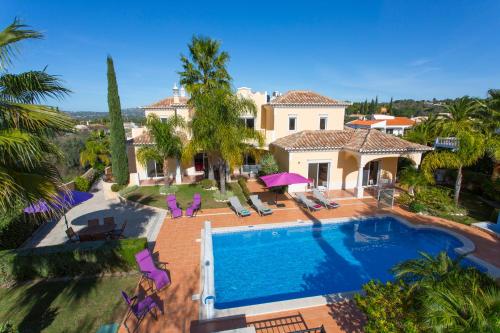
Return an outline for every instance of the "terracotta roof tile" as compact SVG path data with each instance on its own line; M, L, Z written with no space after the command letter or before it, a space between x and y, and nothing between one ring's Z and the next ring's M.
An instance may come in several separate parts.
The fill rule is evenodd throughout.
M279 139L270 144L288 151L301 150L339 150L343 149L355 151L363 153L391 152L401 152L424 151L432 150L431 147L425 146L407 141L392 135L383 133L377 130L355 129L357 130L309 131L303 131Z
M339 101L316 93L311 91L292 90L276 98L269 103L272 105L325 105L346 106L351 104L345 102Z
M366 126L370 126L372 125L384 121L382 120L363 120L359 119L350 122L347 124L354 125Z
M412 120L406 117L395 117L394 119L390 119L386 120L387 127L388 126L411 126L415 124L415 121Z
M150 134L149 132L144 132L138 136L131 139L133 145L147 145L154 144L154 139Z
M176 106L186 106L188 101L188 97L179 97L179 101L178 103L174 103L174 97L168 97L164 99L163 99L148 106L143 107L146 108L162 108Z

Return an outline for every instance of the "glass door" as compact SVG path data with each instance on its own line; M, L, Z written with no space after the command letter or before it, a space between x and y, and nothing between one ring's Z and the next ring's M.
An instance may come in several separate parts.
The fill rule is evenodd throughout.
M327 188L328 188L329 174L329 163L309 163L308 168L308 178L313 180L313 182L312 186L314 187L323 186Z
M380 161L371 161L364 166L363 173L363 180L362 185L365 186L374 186L378 184L378 180Z

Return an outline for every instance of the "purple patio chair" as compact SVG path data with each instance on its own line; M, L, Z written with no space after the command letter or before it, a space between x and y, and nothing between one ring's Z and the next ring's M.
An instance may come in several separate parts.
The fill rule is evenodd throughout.
M175 194L172 194L168 195L166 200L167 202L167 207L173 219L174 218L181 217L182 215L182 210L177 203Z
M121 291L122 295L129 307L131 311L137 319L137 327L145 316L147 313L151 312L153 316L157 319L157 315L152 311L158 308L163 315L163 311L155 300L150 296L146 296L143 300L139 301L137 296L133 296L131 299L124 291Z
M170 280L166 270L157 268L154 262L150 252L148 249L144 249L135 255L136 261L143 276L149 281L153 281L156 288L156 290L160 290L166 286L170 284ZM166 263L158 263L165 268Z
M199 193L195 193L193 197L193 201L191 205L190 206L186 208L186 216L193 217L201 208L201 196Z

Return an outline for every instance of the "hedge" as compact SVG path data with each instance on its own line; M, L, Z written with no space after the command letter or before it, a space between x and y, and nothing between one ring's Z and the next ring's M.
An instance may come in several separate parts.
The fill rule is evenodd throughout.
M23 206L19 204L11 208L5 213L0 215L0 250L11 249L17 248L23 244L43 222L43 219L38 218L38 220L35 215L23 215Z
M239 177L238 180L238 184L239 184L246 199L249 199L249 197L251 194L247 186L247 179L244 177Z
M90 276L105 273L130 271L136 269L135 254L147 246L147 238L130 239L107 241L98 241L82 243L72 243L45 247L25 249L0 251L0 284L12 283L41 278L50 278L72 276Z

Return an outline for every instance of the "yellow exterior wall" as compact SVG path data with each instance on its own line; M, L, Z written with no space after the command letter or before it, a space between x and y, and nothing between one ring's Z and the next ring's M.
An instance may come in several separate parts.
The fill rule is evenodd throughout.
M306 130L319 130L320 118L322 116L327 116L327 130L343 130L344 126L344 121L345 107L285 107L273 106L274 112L274 128L275 136L274 140L281 138L294 133ZM296 116L296 131L289 131L289 116Z
M364 165L370 161L376 160L380 160L380 178L395 180L397 173L398 158L401 156L408 157L403 155L393 154L361 155L357 153L342 151L318 151L288 152L275 146L271 146L270 150L275 157L280 167L280 171L285 171L297 173L308 178L308 169L309 163L330 163L328 189L351 189L356 188L357 184L359 165L359 160L362 159ZM304 184L298 184L289 186L289 192L302 192L307 190L308 186ZM411 159L418 159L419 152L411 155Z
M380 178L389 179L393 182L395 180L397 171L398 159L397 157L386 157L388 158L383 158L381 161L381 167Z

